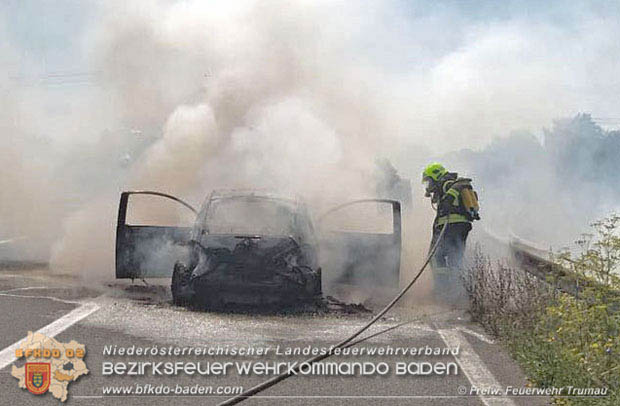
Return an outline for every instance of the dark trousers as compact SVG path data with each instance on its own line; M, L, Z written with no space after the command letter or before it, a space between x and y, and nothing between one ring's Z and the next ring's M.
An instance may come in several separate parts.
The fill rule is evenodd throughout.
M471 223L453 223L449 225L442 239L439 244L431 261L431 266L433 270L433 278L434 282L433 291L436 299L445 303L462 305L466 303L466 294L461 277L463 273L463 259L465 251L467 237L472 228ZM433 234L431 242L431 250L439 236L443 226L436 226L433 230Z

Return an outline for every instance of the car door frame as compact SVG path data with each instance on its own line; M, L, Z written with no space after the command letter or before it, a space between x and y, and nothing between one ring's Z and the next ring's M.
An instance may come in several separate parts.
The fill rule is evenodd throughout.
M144 190L136 191L122 191L119 202L116 231L115 250L115 274L117 279L131 279L153 277L146 275L140 275L127 269L127 265L132 247L128 246L135 229L153 230L153 234L160 229L162 238L169 237L172 241L179 242L185 242L174 240L175 230L187 229L188 234L192 227L157 226L151 225L129 225L126 221L129 198L132 195L150 195L162 197L175 201L193 212L196 217L198 217L198 211L188 203L177 197L163 192Z
M392 246L398 247L398 251L397 256L394 260L394 270L396 274L387 276L393 278L396 285L390 288L398 289L400 274L400 270L402 251L402 211L400 201L394 199L378 198L367 198L365 199L359 199L345 202L329 209L321 214L317 220L317 224L321 230L321 224L326 217L331 214L346 207L361 203L384 203L392 205L392 233L388 235L392 235ZM330 233L343 235L343 239L346 234L362 236L363 234L376 235L385 235L381 233L367 233L359 232L337 231L330 231Z

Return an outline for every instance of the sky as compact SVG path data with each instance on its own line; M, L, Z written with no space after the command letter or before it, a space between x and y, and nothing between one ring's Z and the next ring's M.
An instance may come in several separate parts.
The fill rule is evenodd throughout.
M326 2L324 21L328 30L338 30L347 45L341 51L350 60L376 69L391 80L411 83L407 88L420 92L419 98L426 97L445 106L441 114L465 115L469 121L486 119L484 111L507 92L518 93L515 97L524 104L540 90L539 82L544 82L546 94L563 94L564 101L536 100L544 103L544 112L526 111L512 125L538 132L554 118L584 112L592 113L606 127L620 126L620 110L611 103L620 89L618 70L619 44L615 39L620 33L620 4L615 1L574 2L568 1L403 1L381 2ZM7 0L0 5L0 23L14 53L2 62L14 82L24 86L42 82L59 93L66 92L79 98L84 86L96 86L101 67L92 61L97 51L88 40L111 8L119 8L120 2L61 0L57 1ZM457 105L463 103L462 97L477 109L473 114L463 113ZM494 136L502 136L498 125L480 127L492 133L483 138L487 141ZM520 85L516 88L496 84L501 79ZM478 91L488 80L492 88L482 95ZM443 133L456 132L456 124L442 129ZM436 107L425 113L435 120ZM147 5L183 3L155 1ZM394 94L408 104L411 97ZM419 84L420 81L434 82L429 88ZM522 86L524 82L530 83L533 89ZM450 100L450 92L455 92L454 101ZM220 7L215 0L212 8ZM477 95L472 96L472 84Z

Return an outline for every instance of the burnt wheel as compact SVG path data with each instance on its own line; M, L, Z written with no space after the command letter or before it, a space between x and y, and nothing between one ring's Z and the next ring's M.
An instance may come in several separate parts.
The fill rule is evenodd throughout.
M191 303L193 297L193 293L189 282L191 274L190 269L178 261L174 266L171 284L172 295L174 304L180 306L186 306Z

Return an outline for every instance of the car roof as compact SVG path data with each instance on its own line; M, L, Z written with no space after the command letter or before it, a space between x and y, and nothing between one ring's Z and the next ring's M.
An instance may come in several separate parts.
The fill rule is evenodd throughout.
M254 198L274 200L285 202L296 206L301 204L302 200L296 196L285 196L268 190L258 189L215 189L207 198L209 201L230 198Z

